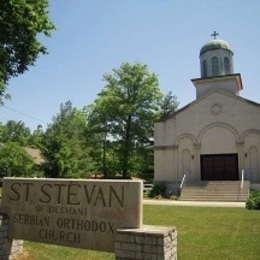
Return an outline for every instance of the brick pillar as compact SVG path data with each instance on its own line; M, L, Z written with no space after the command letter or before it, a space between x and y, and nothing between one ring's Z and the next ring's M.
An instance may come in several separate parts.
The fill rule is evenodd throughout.
M16 240L9 238L8 234L9 230L9 218L7 214L0 213L0 259L2 260L6 260L19 259L19 255L23 253L23 240Z
M116 260L134 260L138 259L140 260L144 259L155 260L177 260L177 231L174 229L176 228L168 227L148 226L144 226L139 229L121 229L117 230L115 246L115 254Z

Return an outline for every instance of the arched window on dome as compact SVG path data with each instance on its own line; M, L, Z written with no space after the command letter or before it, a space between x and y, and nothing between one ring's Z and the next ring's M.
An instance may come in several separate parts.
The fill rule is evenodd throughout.
M216 76L219 75L218 59L217 57L213 57L212 60L212 76Z
M206 60L203 60L202 65L202 76L203 78L207 77L207 64Z
M225 57L224 60L224 66L225 74L230 74L230 63L229 58Z

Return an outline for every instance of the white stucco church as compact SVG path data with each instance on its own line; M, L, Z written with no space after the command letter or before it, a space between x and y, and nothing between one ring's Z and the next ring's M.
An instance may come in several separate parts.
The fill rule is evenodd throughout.
M243 88L242 79L240 73L234 73L233 58L233 51L227 42L216 38L217 34L215 31L212 35L213 39L206 43L200 50L200 62L201 78L196 78L191 80L194 85L196 93L196 99L167 118L155 122L154 145L155 167L155 174L154 178L155 182L162 182L167 183L174 191L181 182L185 173L186 175L186 182L194 182L210 180L241 180L243 169L245 174L245 179L253 183L260 182L260 104L242 97L239 95Z

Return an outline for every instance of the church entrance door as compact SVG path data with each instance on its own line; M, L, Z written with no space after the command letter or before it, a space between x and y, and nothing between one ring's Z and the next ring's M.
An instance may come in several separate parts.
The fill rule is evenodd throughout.
M238 155L236 154L218 154L214 155L201 155L201 180L238 180Z

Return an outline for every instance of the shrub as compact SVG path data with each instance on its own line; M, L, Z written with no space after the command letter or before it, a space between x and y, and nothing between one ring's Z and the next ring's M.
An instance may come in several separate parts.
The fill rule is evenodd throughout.
M174 200L177 201L178 200L178 196L174 195L171 195L170 198L170 200Z
M151 190L150 191L148 195L150 198L154 198L158 196L161 197L165 197L166 192L167 188L166 184L164 183L156 183L153 185L153 189Z
M249 198L247 199L246 206L247 209L253 209L260 210L260 191L252 191L250 194Z

